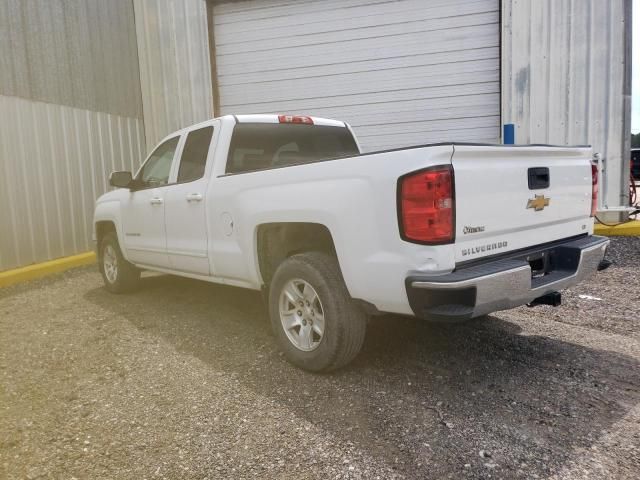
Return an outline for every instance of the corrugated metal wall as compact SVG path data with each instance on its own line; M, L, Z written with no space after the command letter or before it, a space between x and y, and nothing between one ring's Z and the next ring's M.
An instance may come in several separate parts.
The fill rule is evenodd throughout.
M143 124L139 119L4 96L0 96L0 206L0 270L6 269L90 250L92 246L92 218L95 199L108 189L108 174L114 170L133 170L137 168L143 155L144 143Z
M134 0L137 36L140 64L140 75L143 102L147 148L151 149L162 138L171 132L194 123L213 117L213 104L207 28L206 6L204 0Z
M499 0L405 0L391 1L369 0L249 0L214 5L214 30L221 113L301 113L342 119L352 124L365 151L447 140L497 142L500 135Z
M630 108L630 92L627 85L629 72L627 45L631 19L630 0L503 0L503 61L502 65L503 123L515 123L516 143L592 144L595 152L600 152L606 159L606 204L613 205L628 205Z
M213 116L206 10L205 0L3 0L0 5L0 204L10 208L0 208L0 271L91 249L91 220L95 199L107 189L108 173L115 169L136 169L149 149L166 133Z
M132 0L1 0L0 5L0 94L25 98L130 117L142 118L142 113L134 16Z
M108 173L115 169L134 169L140 164L145 148L136 42L132 0L1 0L0 5L0 270L7 269L90 250L92 217L95 199L107 190Z

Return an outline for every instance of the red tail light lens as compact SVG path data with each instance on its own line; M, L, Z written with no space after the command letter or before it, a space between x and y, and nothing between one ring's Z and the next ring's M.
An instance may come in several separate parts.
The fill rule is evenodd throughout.
M591 211L591 217L595 217L597 210L597 200L599 188L598 183L598 168L596 164L591 164L592 180L592 188Z
M454 219L454 198L453 171L451 166L439 166L410 174L400 178L399 183L399 218L402 239L419 243L434 244L449 243L453 241L455 232Z
M313 118L306 116L282 115L278 115L279 123L284 123L303 124L314 125Z

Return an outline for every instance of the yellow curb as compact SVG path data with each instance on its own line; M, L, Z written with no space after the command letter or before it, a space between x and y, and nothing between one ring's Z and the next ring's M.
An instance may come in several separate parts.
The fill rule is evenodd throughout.
M601 224L596 223L594 226L594 233L599 235L612 236L640 236L640 220L636 220L629 222L625 223L615 226L608 226Z
M80 254L57 259L6 271L0 273L0 287L2 287L43 277L55 273L61 272L79 266L91 264L96 261L96 256L94 252L88 252Z

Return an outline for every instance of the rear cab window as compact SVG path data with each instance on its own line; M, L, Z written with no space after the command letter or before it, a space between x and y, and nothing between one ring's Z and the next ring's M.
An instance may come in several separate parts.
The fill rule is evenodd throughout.
M336 126L270 123L239 123L234 126L226 167L226 173L239 173L298 164L302 164L358 155L359 151L356 142L348 128Z

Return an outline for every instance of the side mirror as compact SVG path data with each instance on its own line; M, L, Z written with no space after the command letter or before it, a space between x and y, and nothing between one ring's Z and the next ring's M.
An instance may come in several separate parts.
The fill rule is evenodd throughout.
M133 180L131 172L127 171L117 171L111 173L109 179L109 184L114 187L123 188L128 188Z

